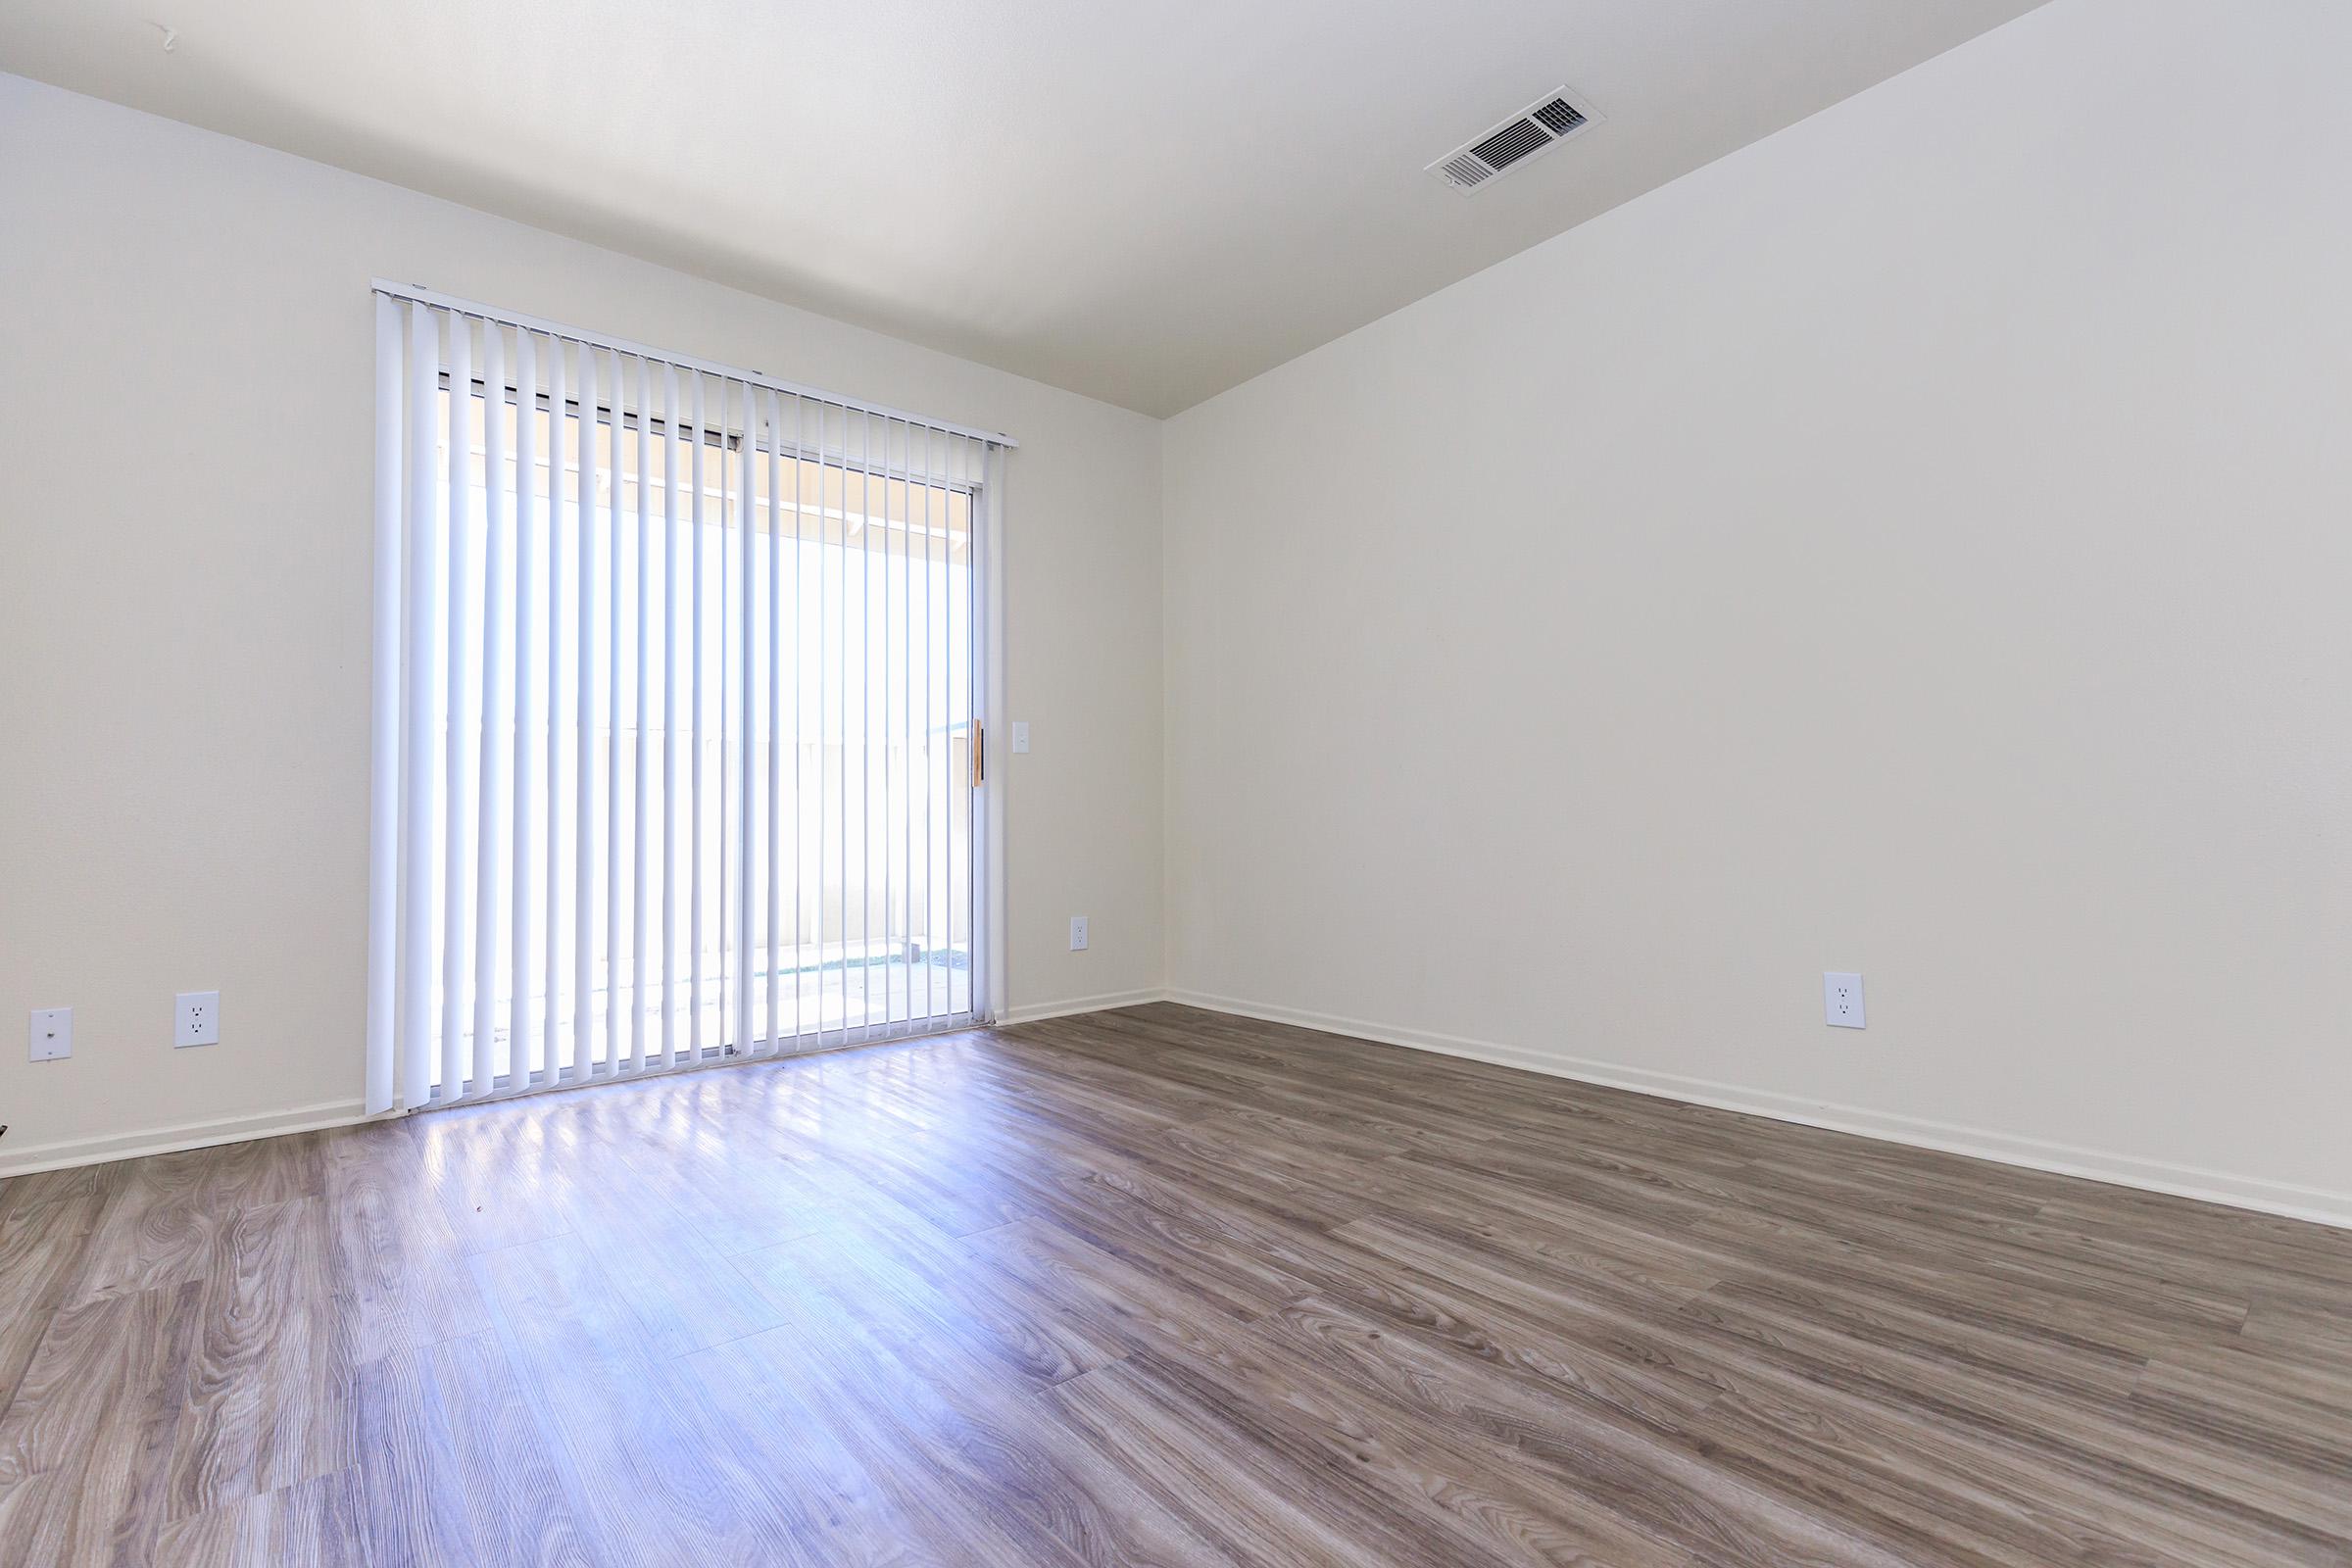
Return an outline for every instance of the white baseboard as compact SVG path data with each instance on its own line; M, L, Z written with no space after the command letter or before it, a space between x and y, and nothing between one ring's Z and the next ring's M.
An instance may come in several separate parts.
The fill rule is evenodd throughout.
M318 1103L279 1111L187 1123L122 1134L24 1146L15 1150L0 1149L0 1178L252 1140L260 1138L353 1124L366 1119L364 1102L356 1101Z
M327 1102L252 1115L179 1124L120 1134L10 1148L0 1140L0 1178L247 1141L253 1139L355 1124L366 1119L364 1102L356 1101ZM1166 1000L1165 991L1150 989L1034 1004L1015 1009L998 1021L1008 1025Z
M0 1141L0 1178L234 1143L261 1138L355 1124L368 1119L363 1102L356 1101L327 1102L252 1115L187 1123L113 1135L10 1148ZM1166 992L1153 989L1029 1005L1008 1014L1000 1022L1013 1024L1165 1000Z
M1030 1004L1009 1010L997 1020L999 1024L1007 1026L1169 1000L1169 993L1156 988Z
M2043 1171L2192 1199L2338 1227L2352 1228L2352 1194L2339 1193L1780 1094L1763 1090L1342 1017L1177 989L1167 992L1164 999L1184 1005L1488 1062L1663 1098Z
M1521 1048L1190 991L1148 989L1032 1004L1008 1011L999 1022L1009 1025L1165 1001L1209 1010L1471 1059L1768 1118L2351 1229L2352 1195L1794 1097L1737 1085L1532 1051ZM368 1119L357 1100L26 1147L0 1152L0 1178L346 1125Z

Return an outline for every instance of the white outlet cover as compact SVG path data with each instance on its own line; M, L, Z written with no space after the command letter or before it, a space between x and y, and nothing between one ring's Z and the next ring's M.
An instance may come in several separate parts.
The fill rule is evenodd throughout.
M1854 972L1824 972L1824 993L1825 1021L1829 1026L1860 1029L1866 1027L1866 1017L1862 975Z
M1012 721L1010 726L1011 736L1011 752L1016 755L1027 755L1030 750L1029 725L1027 721Z
M71 1007L32 1009L29 1016L28 1037L29 1058L33 1063L71 1057L73 1049L73 1020Z
M220 992L177 993L173 1044L176 1049L214 1045L220 1042Z
M1086 915L1075 915L1070 920L1070 951L1086 951L1089 944L1089 921Z

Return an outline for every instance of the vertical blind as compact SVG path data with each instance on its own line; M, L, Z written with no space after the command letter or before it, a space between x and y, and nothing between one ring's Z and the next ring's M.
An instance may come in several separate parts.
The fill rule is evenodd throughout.
M377 475L368 1105L371 1113L950 1027L986 1014L980 706L986 644L980 573L1006 440L438 297L378 285Z

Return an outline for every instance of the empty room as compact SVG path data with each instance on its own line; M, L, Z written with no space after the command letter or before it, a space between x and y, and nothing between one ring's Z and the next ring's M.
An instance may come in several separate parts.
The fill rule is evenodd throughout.
M0 1568L2352 1568L2352 7L2335 0L0 0Z

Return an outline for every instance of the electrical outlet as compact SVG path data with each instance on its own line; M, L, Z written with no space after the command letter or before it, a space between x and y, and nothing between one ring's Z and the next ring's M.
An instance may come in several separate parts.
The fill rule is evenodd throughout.
M1029 725L1027 721L1012 721L1010 727L1011 752L1016 755L1027 755L1030 749Z
M1824 972L1825 1022L1830 1026L1860 1029L1866 1026L1863 981L1862 974L1849 972Z
M1074 915L1070 921L1069 948L1074 952L1087 950L1089 943L1089 926L1088 917L1084 915Z
M63 1059L71 1056L73 1048L73 1016L71 1007L33 1009L30 1014L28 1033L29 1059L34 1062Z
M216 992L177 993L173 1045L176 1049L219 1044L220 1038L220 994Z

